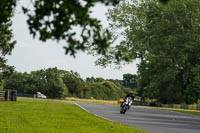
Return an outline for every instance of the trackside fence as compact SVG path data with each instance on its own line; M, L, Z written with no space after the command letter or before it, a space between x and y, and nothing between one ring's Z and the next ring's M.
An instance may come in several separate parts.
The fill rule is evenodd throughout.
M185 104L161 104L161 107L170 108L184 109L196 110L200 110L200 104L189 105Z
M2 90L4 91L0 91L0 101L16 101L17 99L17 91L15 90Z
M5 91L0 91L0 101L6 100L5 99Z
M133 104L134 105L146 106L159 107L170 108L183 109L198 110L200 110L200 104L186 105L188 104L162 104L152 103L140 101L134 101ZM117 102L119 103L123 102L121 101Z

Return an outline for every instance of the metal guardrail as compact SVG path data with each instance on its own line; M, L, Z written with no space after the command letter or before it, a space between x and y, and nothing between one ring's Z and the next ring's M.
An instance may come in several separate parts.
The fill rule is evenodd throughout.
M27 97L34 98L34 94L27 94L21 93L17 93L17 96L20 97Z
M196 110L200 110L200 104L186 105L188 104L162 104L161 107L171 108L184 109Z
M171 108L182 109L196 110L200 110L200 104L186 105L188 104L161 104L151 103L140 101L134 101L133 104L134 105L146 106L159 107ZM118 103L121 103L121 101L118 101Z
M5 100L5 91L0 91L0 100Z
M4 91L0 91L0 101L16 101L17 99L17 91L15 90L2 90Z

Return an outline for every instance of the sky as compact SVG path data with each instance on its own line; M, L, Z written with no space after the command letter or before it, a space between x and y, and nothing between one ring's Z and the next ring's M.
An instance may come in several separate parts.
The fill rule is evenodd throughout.
M55 67L59 69L70 71L78 72L82 78L91 77L101 77L105 79L122 79L124 74L128 73L135 74L137 73L136 63L129 64L124 66L120 69L114 69L115 67L111 67L103 68L99 66L96 66L94 62L98 58L91 55L87 55L87 53L80 52L76 55L76 59L68 55L65 55L65 50L64 52L63 46L68 44L63 42L57 43L59 42L52 41L42 42L37 39L33 39L31 35L29 34L28 27L26 23L26 17L22 14L19 6L18 5L15 15L12 20L13 20L13 25L12 27L14 35L14 40L18 41L10 56L6 56L8 66L9 65L15 66L15 70L19 72L29 72L37 70L50 68ZM97 17L102 23L104 27L108 26L108 22L105 14L110 7L106 7L102 4L98 4L91 10L93 11L92 16ZM25 5L29 5L26 0L22 0L21 4Z

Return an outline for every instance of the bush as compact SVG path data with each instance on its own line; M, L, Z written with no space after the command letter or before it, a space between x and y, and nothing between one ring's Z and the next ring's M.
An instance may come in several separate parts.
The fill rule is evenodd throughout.
M92 83L90 84L91 88L91 95L96 99L111 100L117 100L123 97L124 97L125 94L124 93L121 89L116 86L113 82L107 81L103 81L99 83Z

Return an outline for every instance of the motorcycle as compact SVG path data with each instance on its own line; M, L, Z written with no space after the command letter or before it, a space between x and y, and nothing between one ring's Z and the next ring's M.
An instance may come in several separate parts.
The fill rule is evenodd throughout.
M121 104L120 106L121 108L120 112L121 114L125 114L126 112L127 111L128 111L132 103L132 98L131 97L127 97Z

